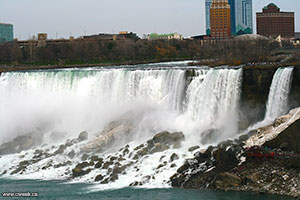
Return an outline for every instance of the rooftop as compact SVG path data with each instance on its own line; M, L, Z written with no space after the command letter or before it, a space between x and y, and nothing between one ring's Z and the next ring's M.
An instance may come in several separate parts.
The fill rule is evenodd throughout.
M175 34L179 34L177 33L163 34L152 33L148 35L151 37L163 37L174 36Z
M279 8L276 4L272 3L270 3L270 5L269 3L267 7L266 5L263 9L265 10L269 8L270 7L276 7L278 10Z

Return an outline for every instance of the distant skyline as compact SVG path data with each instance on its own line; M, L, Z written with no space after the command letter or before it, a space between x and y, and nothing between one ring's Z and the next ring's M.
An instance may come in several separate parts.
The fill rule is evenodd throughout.
M177 32L187 37L195 35L205 34L205 0L153 0L149 1L139 0L56 0L28 0L24 1L16 0L0 0L0 23L10 23L14 25L14 36L22 40L27 39L31 36L41 32L47 32L50 39L61 38L67 38L71 35L77 37L84 35L88 35L102 33L117 33L120 31L131 31L136 33L141 37L145 34L156 32L159 33L166 33ZM295 12L295 17L296 31L300 31L300 0L253 0L253 21L254 33L256 33L256 12L261 12L262 8L272 2L279 6L282 11L288 11Z

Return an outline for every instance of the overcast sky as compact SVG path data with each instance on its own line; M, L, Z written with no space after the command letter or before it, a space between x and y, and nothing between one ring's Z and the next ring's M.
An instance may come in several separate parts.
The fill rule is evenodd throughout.
M71 35L76 37L103 32L108 33L116 33L120 31L130 31L135 32L140 36L154 32L161 33L179 32L186 37L205 33L205 19L204 0L113 0L0 0L0 22L11 23L14 25L14 36L20 39L28 39L29 35L35 35L39 32L47 32L50 38L62 37L67 38ZM295 11L296 31L300 31L300 0L253 0L253 5L254 27L256 27L255 20L255 12L259 11L270 2L274 2L280 7L282 11Z

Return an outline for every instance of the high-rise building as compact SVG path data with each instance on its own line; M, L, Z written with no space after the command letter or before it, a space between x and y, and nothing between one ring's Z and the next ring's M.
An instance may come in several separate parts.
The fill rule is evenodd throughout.
M230 5L231 12L231 34L233 35L252 34L253 32L253 25L252 4L252 0L228 0L228 4ZM207 0L205 1L206 21L206 35L210 35L211 30L210 29L210 9L212 1L213 0Z
M206 22L206 35L211 35L210 20L210 9L212 1L213 0L205 0L205 6Z
M0 43L3 42L12 41L13 39L13 25L11 24L0 23Z
M227 38L231 37L231 16L230 11L231 13L230 5L228 4L228 0L212 0L212 2L210 10L210 15L211 33L211 37L215 39L220 39Z
M253 23L252 4L252 0L235 0L235 34L237 35L248 34L252 34L253 32Z
M261 12L256 13L257 19L257 33L261 35L274 37L278 37L279 35L283 38L294 38L295 36L295 25L294 12L281 12L279 7L277 7L274 3L270 3L267 7L266 5Z

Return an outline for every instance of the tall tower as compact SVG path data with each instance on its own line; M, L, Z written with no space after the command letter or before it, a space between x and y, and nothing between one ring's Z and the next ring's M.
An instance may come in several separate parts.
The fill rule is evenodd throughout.
M236 35L248 34L252 34L253 32L253 23L252 4L252 0L230 0L235 2L234 3L232 6L233 7L234 5L235 15L235 19L234 26L235 26L233 34Z
M205 0L205 5L206 21L206 35L211 35L210 19L210 9L212 2L212 0Z
M217 39L222 39L231 37L231 9L229 3L228 5L228 0L212 0L212 2L210 10L210 15L211 33L211 37Z

